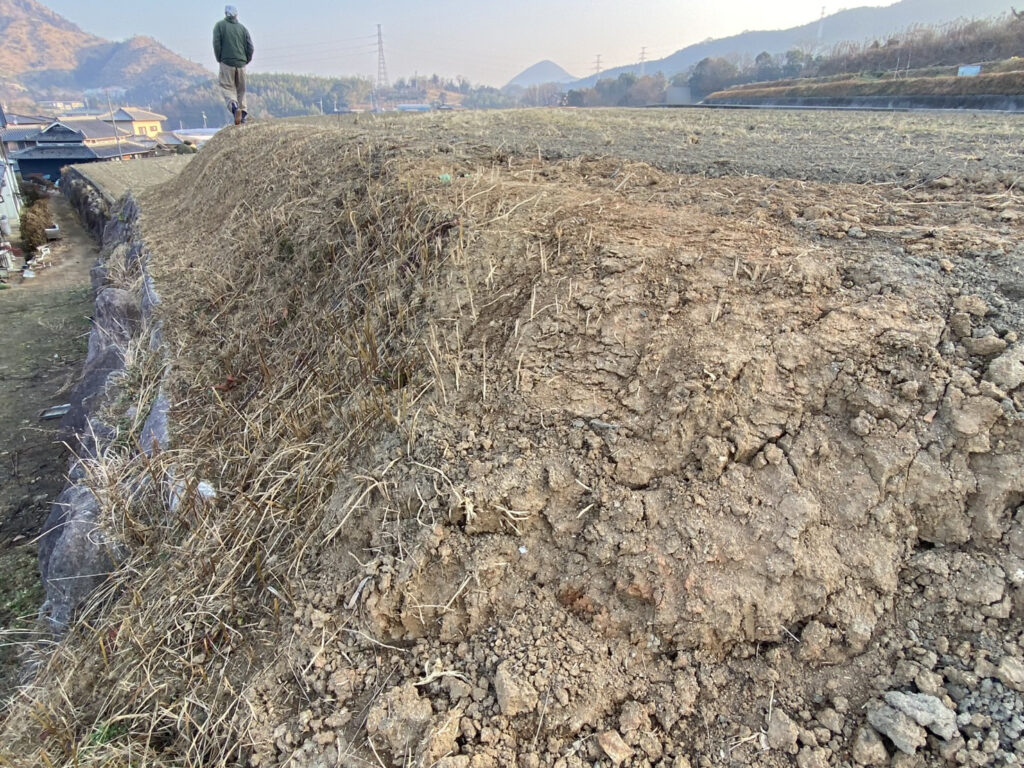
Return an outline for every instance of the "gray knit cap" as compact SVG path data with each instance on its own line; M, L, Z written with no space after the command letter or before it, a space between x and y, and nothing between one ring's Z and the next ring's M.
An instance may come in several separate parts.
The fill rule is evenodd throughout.
M238 17L238 12L237 7L233 5L225 5L225 15L229 17Z

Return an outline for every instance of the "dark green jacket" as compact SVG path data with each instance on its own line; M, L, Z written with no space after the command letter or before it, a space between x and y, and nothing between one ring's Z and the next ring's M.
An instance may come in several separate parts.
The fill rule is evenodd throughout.
M244 67L253 59L254 48L251 37L247 29L234 17L226 17L215 24L213 36L213 43L214 51L217 62L236 67Z

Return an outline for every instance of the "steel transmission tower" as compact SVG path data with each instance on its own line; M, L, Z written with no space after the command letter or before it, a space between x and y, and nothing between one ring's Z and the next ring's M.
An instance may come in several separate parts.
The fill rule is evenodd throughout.
M389 87L389 82L384 51L382 28L378 23L377 28L378 63L377 80L376 86L379 94Z

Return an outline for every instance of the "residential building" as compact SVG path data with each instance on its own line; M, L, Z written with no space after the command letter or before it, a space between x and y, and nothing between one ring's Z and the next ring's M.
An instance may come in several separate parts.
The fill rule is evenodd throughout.
M58 180L63 167L67 165L115 159L130 159L154 154L156 147L156 141L144 142L112 124L95 118L76 118L56 121L26 138L29 147L13 153L12 158L17 164L23 178L39 175L52 181Z
M0 141L3 145L4 150L9 154L33 145L27 139L32 136L53 122L53 117L7 113L0 106Z
M44 110L55 113L65 113L73 110L82 109L86 106L85 102L80 100L58 100L54 101L44 101L38 102L38 106Z
M8 121L9 117L0 105L0 216L6 216L9 222L15 222L19 221L22 204L15 166L11 159L5 134L8 129Z
M0 166L0 216L6 216L9 222L17 222L20 216L21 200L14 169L12 164L4 154Z
M134 107L122 107L115 111L101 116L101 119L118 127L133 135L141 135L155 139L163 130L162 123L167 120L167 116Z

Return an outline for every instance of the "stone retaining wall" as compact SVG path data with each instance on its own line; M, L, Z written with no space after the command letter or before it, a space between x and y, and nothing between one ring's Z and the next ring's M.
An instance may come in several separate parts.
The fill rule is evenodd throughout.
M69 466L69 483L52 506L40 540L39 561L46 597L40 613L56 633L65 630L78 607L100 586L125 554L121 543L103 526L101 503L87 482L89 462L97 462L118 431L99 416L112 394L111 382L124 370L126 354L131 344L145 344L154 349L160 345L159 325L152 316L159 299L146 269L147 253L138 228L138 206L130 194L115 202L73 169L66 170L62 185L65 194L91 231L101 237L101 256L91 273L95 302L88 352L81 377L70 397L71 408L61 424L62 436L75 454ZM167 399L156 397L142 433L149 451L166 448L168 442ZM143 279L135 291L113 283L110 275L137 274L141 270Z
M75 168L69 167L64 170L61 183L62 191L77 211L82 221L90 233L98 240L102 242L105 228L110 219L112 209L118 202L109 195L95 186Z

